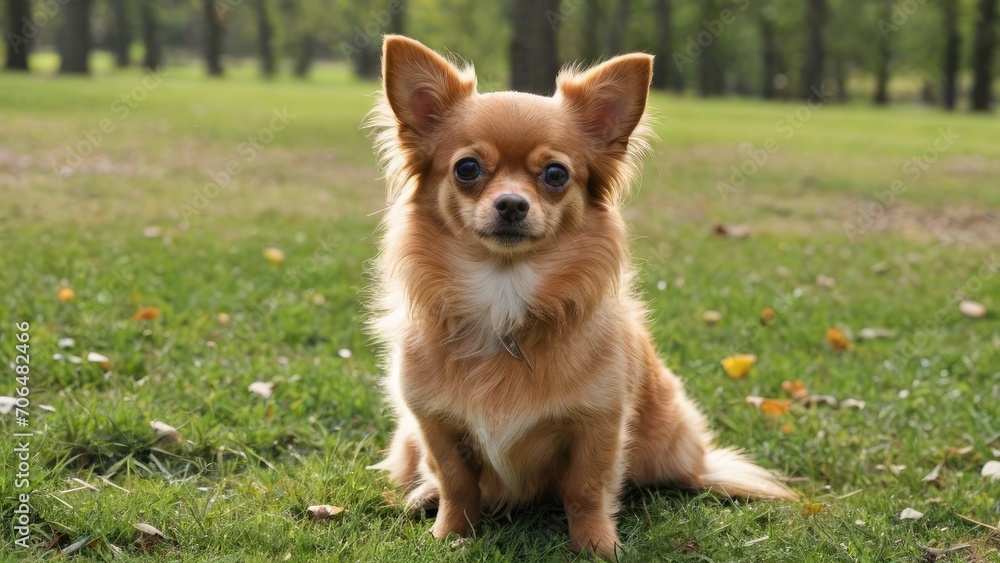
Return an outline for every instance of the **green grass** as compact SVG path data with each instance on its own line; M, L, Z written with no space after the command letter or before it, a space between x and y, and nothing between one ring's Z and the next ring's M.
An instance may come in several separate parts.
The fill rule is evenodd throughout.
M85 538L76 555L108 560L120 552L135 560L264 561L313 559L352 561L567 561L565 518L557 505L487 520L477 537L464 543L437 542L427 534L430 516L406 514L385 480L363 468L378 459L392 428L378 390L377 352L362 333L367 264L384 195L361 123L377 86L352 80L340 67L322 68L312 82L258 82L249 66L224 80L208 80L193 68L172 69L122 120L112 104L143 83L139 71L117 72L104 67L95 79L0 74L0 355L13 361L16 321L31 323L32 550L12 552L16 464L11 416L3 417L0 481L3 552L40 560ZM788 474L809 504L722 502L711 496L665 490L631 491L618 518L627 560L914 561L924 557L922 546L972 545L941 559L987 561L1000 557L995 537L959 514L993 525L1000 517L1000 482L982 479L980 469L1000 445L1000 276L973 281L1000 245L1000 150L997 119L901 106L882 111L860 106L818 108L786 139L779 123L799 107L734 100L702 101L653 95L660 141L626 212L633 225L635 253L658 347L705 410L723 443L745 446L762 464ZM781 381L798 379L816 393L866 401L864 410L795 406L783 418L768 418L743 401L748 394L782 398ZM743 160L741 143L762 146L772 136L779 146L740 192L723 199L717 188ZM852 243L843 229L898 178L907 183L889 211ZM941 127L960 136L917 180L907 177L903 164L932 146ZM239 148L283 108L296 117L249 161ZM53 166L107 117L115 126L81 163ZM746 380L730 381L717 362L733 352L755 353L760 361ZM993 311L985 320L960 315L955 292L963 292ZM856 338L852 350L837 353L824 342L828 327L842 327ZM89 351L108 355L112 370L52 358L54 354L86 356ZM715 223L750 225L752 237L736 241L711 234ZM328 502L348 510L326 522L309 519L305 507ZM231 160L243 167L224 190L205 188ZM176 426L183 441L156 440L152 419ZM150 523L168 536L161 542L142 542L134 523ZM892 328L895 338L862 342L857 336L864 327ZM274 396L265 400L246 391L251 381L274 381ZM273 265L261 256L267 247L282 248L287 260ZM720 326L705 326L700 317L709 308L725 314ZM756 319L765 306L777 310L777 322L763 328ZM161 310L156 321L131 320L144 305ZM908 506L926 513L917 521L896 518ZM63 284L76 291L72 303L55 298ZM938 484L920 479L944 461ZM816 283L819 274L836 278L833 289ZM10 394L14 375L8 371L0 394ZM74 338L72 349L59 349L57 339Z

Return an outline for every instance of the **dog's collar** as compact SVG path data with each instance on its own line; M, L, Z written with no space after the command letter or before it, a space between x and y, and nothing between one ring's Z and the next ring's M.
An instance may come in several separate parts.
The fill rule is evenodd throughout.
M531 365L518 342L513 332L500 336L500 341L505 350L513 357L525 363L529 370L529 371L533 371Z

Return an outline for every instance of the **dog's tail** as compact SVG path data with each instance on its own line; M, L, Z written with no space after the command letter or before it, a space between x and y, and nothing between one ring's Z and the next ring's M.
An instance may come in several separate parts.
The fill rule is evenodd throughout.
M716 493L736 499L756 498L761 499L779 499L793 501L798 500L798 496L784 484L780 482L774 474L748 460L741 451L731 448L718 448L710 445L706 450L705 461L705 473L701 475L702 487L709 489Z

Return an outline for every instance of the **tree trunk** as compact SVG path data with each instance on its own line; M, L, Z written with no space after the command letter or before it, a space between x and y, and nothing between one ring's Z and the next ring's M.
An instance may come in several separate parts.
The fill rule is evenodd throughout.
M957 101L958 83L958 75L960 62L961 38L959 27L958 0L943 0L943 18L945 41L943 68L942 101L944 107L949 110L954 110Z
M775 83L780 55L780 46L777 39L773 14L768 10L762 9L759 15L759 24L761 39L762 73L762 98L767 99L773 99L777 97L777 89Z
M130 45L132 40L128 14L127 0L112 0L111 7L113 13L114 33L114 51L116 66L119 68L127 68L130 64Z
M698 60L699 68L699 94L703 97L717 96L724 94L724 71L721 59L718 53L718 38L713 37L711 41L704 47ZM701 21L705 22L718 19L720 11L714 0L702 0L701 7Z
M848 80L848 64L843 55L835 55L833 58L833 68L836 91L836 100L841 103L849 101Z
M996 36L997 0L980 0L979 3L975 37L973 44L973 59L972 63L974 79L971 95L971 110L976 111L990 111L992 104L992 77L993 58L997 40Z
M654 73L652 79L652 87L660 89L669 89L679 92L683 91L683 76L678 70L672 59L673 45L673 11L672 0L654 0L654 8L655 23L657 32L654 65Z
M613 17L609 28L605 52L612 56L617 55L622 53L624 48L624 41L627 31L631 9L631 0L617 0Z
M807 100L819 96L816 92L822 92L822 86L824 74L824 43L823 34L826 12L825 0L807 0L806 11L806 34L805 59L802 71L800 89L800 98Z
M377 40L373 39L369 41L354 54L354 66L355 74L359 77L367 79L377 79L380 74L380 55L378 49L379 45L375 44Z
M294 69L295 76L299 78L304 78L308 76L315 51L315 39L314 35L310 33L306 33L301 39L300 46Z
M8 32L5 37L6 49L6 57L5 66L6 70L29 71L28 58L31 37L38 33L34 30L31 15L30 0L7 0L7 16Z
M275 60L273 44L273 27L271 19L271 15L268 8L267 0L256 0L255 7L257 17L258 31L258 39L260 55L261 72L265 78L270 78L274 76L275 72Z
M406 0L397 0L398 12L394 14L390 14L391 18L389 24L389 33L401 35L405 35Z
M876 57L876 88L873 98L873 102L877 105L885 105L889 103L888 89L889 75L889 68L891 53L890 35L883 31L878 38ZM882 0L883 13L882 16L882 21L891 21L892 13L892 4L890 0Z
M602 54L601 45L599 37L599 30L604 17L603 9L600 0L585 0L585 9L582 53L583 59L589 63L592 63L599 59Z
M510 16L512 25L510 48L511 88L518 91L540 94L550 94L554 89L556 76L559 69L559 62L557 53L556 26L550 24L545 12L558 13L559 0L512 0Z
M225 18L228 14L228 7L221 5L217 9L215 0L204 0L205 36L205 54L207 70L210 76L222 76L224 72L221 60Z
M147 71L156 71L160 69L162 65L162 49L160 37L158 11L158 7L155 0L143 0L141 8L144 49L145 50L143 66Z
M60 73L79 74L89 74L89 54L91 46L90 27L90 16L91 0L68 0L64 6L65 20L58 39L60 58Z

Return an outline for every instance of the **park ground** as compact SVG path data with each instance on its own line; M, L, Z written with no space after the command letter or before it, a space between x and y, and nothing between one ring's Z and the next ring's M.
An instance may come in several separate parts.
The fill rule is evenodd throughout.
M378 460L393 427L379 393L378 351L363 333L365 291L385 197L362 123L377 87L335 66L319 68L310 82L260 81L248 64L222 80L208 80L192 67L150 76L100 66L93 78L0 75L0 356L15 361L19 322L30 323L29 426L3 415L0 448L0 544L5 554L43 560L61 550L92 559L216 561L568 561L565 517L556 505L488 519L472 540L439 542L427 535L431 515L404 514L398 493L366 466ZM803 502L728 502L693 492L636 489L625 496L618 519L626 561L997 561L1000 482L980 475L985 463L1000 457L1000 281L994 272L1000 240L1000 125L996 118L906 105L887 108L654 96L657 143L628 207L640 289L650 304L650 326L663 357L684 379L724 444L743 446L762 464L786 474ZM18 461L12 433L30 429L30 549L14 551ZM839 405L788 403L783 383L798 381L812 394L834 397ZM748 376L733 380L718 363L735 352L758 356ZM974 299L990 311L983 319L961 314L959 301ZM328 504L345 510L318 520L307 507ZM846 351L830 343L828 329L839 329L850 342ZM749 395L776 400L763 410L745 401ZM9 369L0 396L14 393L15 373ZM704 322L707 310L722 314L718 325ZM776 314L768 326L759 320L766 307ZM899 518L907 508L923 514L919 519Z

